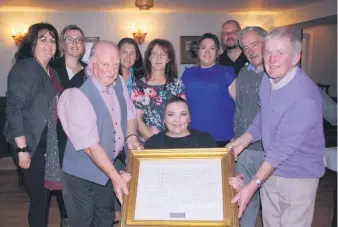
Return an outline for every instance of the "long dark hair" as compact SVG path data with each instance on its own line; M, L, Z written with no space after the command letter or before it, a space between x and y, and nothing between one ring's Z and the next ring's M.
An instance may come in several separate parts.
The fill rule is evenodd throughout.
M134 64L132 67L134 71L135 80L137 80L144 76L143 59L139 48L137 44L134 39L128 38L124 38L119 41L117 46L118 46L119 50L125 43L130 44L134 46L136 53L136 59ZM119 69L119 74L122 75L122 68L121 63Z
M46 23L40 22L42 23L37 23L30 26L27 33L26 34L21 42L17 52L16 52L15 56L15 60L16 62L22 59L29 58L34 58L34 53L36 44L43 31L45 35L48 32L54 39L55 37L56 47L56 51L54 57L58 57L60 56L59 43L58 33L54 26L48 23Z
M172 82L174 78L177 78L177 67L176 63L175 52L172 44L170 41L162 39L153 39L149 44L145 53L144 66L144 68L145 72L144 77L147 82L149 80L151 76L152 68L151 63L149 59L152 53L153 48L157 45L159 45L165 53L169 54L168 55L169 62L166 64L165 69L165 75L167 83L168 83Z

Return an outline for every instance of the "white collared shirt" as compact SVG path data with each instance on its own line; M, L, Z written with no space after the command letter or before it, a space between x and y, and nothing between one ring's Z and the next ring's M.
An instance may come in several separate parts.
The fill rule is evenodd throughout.
M271 89L273 90L277 90L283 87L289 83L294 77L296 74L298 67L296 66L285 75L284 78L282 78L279 82L275 83L274 79L270 78L269 79L271 85Z
M66 66L67 73L69 78L70 81L75 75L72 70L73 69L71 69ZM81 71L83 68L83 66L81 66Z

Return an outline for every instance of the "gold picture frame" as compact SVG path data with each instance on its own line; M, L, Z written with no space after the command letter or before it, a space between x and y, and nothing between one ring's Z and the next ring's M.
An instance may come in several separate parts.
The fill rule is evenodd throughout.
M139 152L132 150L130 152L128 164L128 170L132 177L128 185L129 191L129 195L124 197L122 212L121 227L128 227L180 227L187 226L192 227L238 227L239 224L237 216L238 210L237 204L232 204L231 201L235 194L234 189L229 185L228 181L229 177L232 177L234 172L234 161L232 153L225 148L199 148L197 149L171 149L149 150L143 150ZM200 162L196 160L219 160L220 166L221 185L221 195L222 199L221 204L223 208L222 220L205 220L201 221L191 220L150 220L136 219L135 215L138 187L140 173L140 163L148 163L149 160L161 163L162 160L176 161L170 163L175 163L181 160L186 160L191 163Z

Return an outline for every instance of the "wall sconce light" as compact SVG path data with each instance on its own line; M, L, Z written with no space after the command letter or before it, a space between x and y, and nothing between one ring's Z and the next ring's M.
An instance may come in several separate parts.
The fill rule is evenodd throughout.
M22 32L17 32L15 28L12 28L12 37L17 47L18 46L19 46L24 36L27 32L27 29L24 29L22 34Z
M139 9L140 10L149 10L152 6L153 8L153 0L135 0L135 4Z
M144 26L141 28L139 28L135 26L134 25L132 31L133 37L134 39L137 44L139 45L143 43L144 43L146 35L147 35L148 31L147 27L145 26Z

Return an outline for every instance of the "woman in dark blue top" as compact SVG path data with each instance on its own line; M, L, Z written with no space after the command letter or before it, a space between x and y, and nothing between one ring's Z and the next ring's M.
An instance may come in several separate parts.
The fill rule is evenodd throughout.
M235 74L232 67L228 67L216 64L216 61L220 47L220 45L216 35L209 33L205 33L200 39L198 43L198 51L197 53L199 64L200 65L185 69L182 78L185 88L185 92L191 113L191 127L197 130L207 132L212 135L217 142L217 146L225 146L230 139L234 136L233 124L235 91L236 87L235 80L236 75Z

